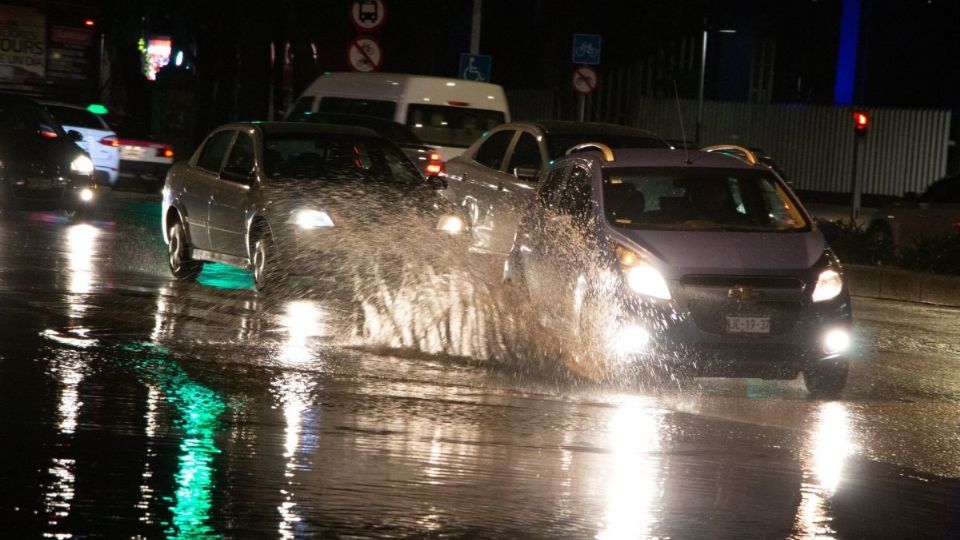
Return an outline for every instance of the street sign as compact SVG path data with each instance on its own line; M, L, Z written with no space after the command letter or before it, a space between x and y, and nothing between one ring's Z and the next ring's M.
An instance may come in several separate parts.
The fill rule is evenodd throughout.
M574 34L573 43L572 62L575 64L596 65L600 64L601 54L601 36L593 34Z
M581 94L588 95L595 91L598 83L598 74L591 66L576 66L573 72L572 84L575 91Z
M461 53L460 57L458 73L461 79L483 82L489 82L491 76L492 56L486 55Z
M370 36L358 36L351 41L347 49L347 63L351 70L362 72L378 71L382 65L383 57L382 48L379 42L374 38Z
M379 30L385 22L387 13L385 3L381 0L355 0L351 3L350 10L350 19L353 25L361 32L373 32Z

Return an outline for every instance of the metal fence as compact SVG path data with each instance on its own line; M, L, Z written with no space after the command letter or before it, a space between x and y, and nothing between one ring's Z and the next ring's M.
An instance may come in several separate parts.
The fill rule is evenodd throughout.
M855 138L851 107L775 104L760 104L705 101L701 134L702 144L732 144L763 149L785 170L795 189L836 193L851 193L853 183L853 159ZM872 120L859 152L859 175L863 194L900 196L907 192L922 192L933 180L946 175L951 117L950 110L931 110L867 108ZM694 100L677 100L639 96L627 75L608 79L596 94L587 98L584 109L587 120L612 122L641 127L658 133L666 139L693 140L695 131L698 102ZM513 119L575 119L579 116L576 98L569 93L546 90L516 90L508 93Z

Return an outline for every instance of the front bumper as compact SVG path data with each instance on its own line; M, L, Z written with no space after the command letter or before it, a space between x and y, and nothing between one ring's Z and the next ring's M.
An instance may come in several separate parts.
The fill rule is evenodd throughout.
M810 300L769 297L762 300L742 301L719 297L709 298L685 296L666 302L653 303L632 298L622 307L619 322L621 328L639 327L649 332L649 344L641 351L635 353L634 361L644 357L655 357L660 362L686 369L699 376L733 376L775 378L793 378L802 369L818 362L845 357L848 351L852 320L852 312L848 293L845 289L839 296L829 301L815 303ZM770 324L762 331L730 331L728 317L765 320Z

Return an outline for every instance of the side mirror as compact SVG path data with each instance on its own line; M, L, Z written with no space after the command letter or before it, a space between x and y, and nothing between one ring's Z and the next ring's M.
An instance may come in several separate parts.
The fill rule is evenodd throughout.
M831 244L836 241L839 236L839 227L834 221L815 219L816 226L820 230L828 244Z
M252 168L241 166L225 166L221 172L220 177L225 180L246 184L251 184L254 178L254 176Z
M446 177L437 175L431 175L426 177L426 180L429 187L436 190L443 190L448 188L448 183Z
M83 137L81 133L75 130L70 130L67 132L67 136L71 141L78 142L83 141Z
M513 174L516 178L529 181L535 180L537 176L539 171L537 169L531 168L517 167L513 169Z

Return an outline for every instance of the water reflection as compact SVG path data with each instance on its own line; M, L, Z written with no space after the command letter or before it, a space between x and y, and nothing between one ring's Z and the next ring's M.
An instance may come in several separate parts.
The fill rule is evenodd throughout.
M820 404L815 416L815 426L810 442L809 451L804 464L806 472L802 488L797 527L809 536L820 537L833 537L837 534L831 524L830 499L843 481L843 471L845 459L857 449L851 438L852 432L847 408L844 404L837 402L826 402Z
M662 498L660 444L662 415L648 399L629 395L618 407L610 419L608 426L607 438L611 453L610 464L606 479L606 506L604 526L596 537L603 540L645 538L649 537L655 524L656 507Z
M69 317L73 319L82 317L86 310L85 299L82 295L92 293L95 275L95 268L94 261L97 257L98 238L100 233L99 229L87 224L77 224L68 228L64 239L66 246L68 277L67 288L71 295L69 301L70 305Z
M309 463L301 464L298 449L301 445L302 431L305 418L314 408L310 399L316 385L312 374L302 370L313 362L315 353L310 346L310 338L326 334L329 330L326 325L327 313L315 302L302 300L289 302L280 324L288 333L281 347L280 361L285 369L272 383L273 392L283 411L285 422L285 433L284 456L286 460L284 472L284 486L280 489L282 500L277 509L281 517L278 532L280 537L286 539L298 537L300 520L296 501L296 492L300 484L296 479L296 471L309 469ZM316 425L318 419L310 417L310 426Z
M176 361L166 356L167 352L160 347L131 345L125 348L131 353L146 353L143 357L134 360L134 368L147 386L155 386L164 399L174 407L177 414L174 426L183 432L184 436L179 446L178 470L174 477L176 485L175 495L170 510L172 521L164 531L168 538L210 538L219 536L209 523L214 485L214 459L221 452L216 444L216 436L220 428L220 415L226 410L226 404L216 392L192 380Z

